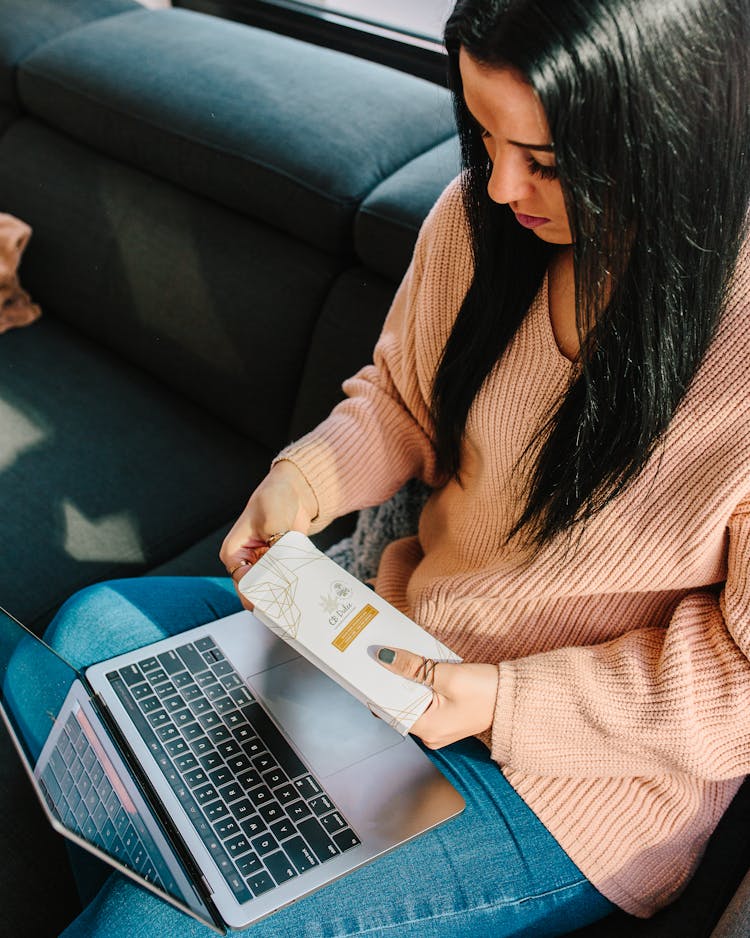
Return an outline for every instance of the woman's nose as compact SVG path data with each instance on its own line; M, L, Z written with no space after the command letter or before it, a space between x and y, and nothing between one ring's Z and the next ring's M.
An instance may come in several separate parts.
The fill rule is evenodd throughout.
M500 204L507 204L520 201L530 195L533 191L533 185L525 159L520 153L508 152L504 153L496 152L488 185L488 194L493 201Z

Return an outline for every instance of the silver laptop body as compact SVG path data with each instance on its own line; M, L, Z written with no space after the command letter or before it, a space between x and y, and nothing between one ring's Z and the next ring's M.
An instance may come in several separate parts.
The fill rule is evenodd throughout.
M273 634L250 613L244 611L90 667L80 675L8 614L0 614L0 657L3 716L53 825L62 833L219 932L248 925L460 813L464 800L410 737L403 738ZM51 668L57 679L34 695L28 688L35 671L42 677ZM50 729L39 715L28 711L44 707Z

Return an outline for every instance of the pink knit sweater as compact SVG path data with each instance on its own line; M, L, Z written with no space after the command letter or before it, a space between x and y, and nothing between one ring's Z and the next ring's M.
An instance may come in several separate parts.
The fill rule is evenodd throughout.
M647 916L674 899L694 871L710 835L750 766L750 257L744 251L718 333L659 450L634 484L590 522L567 555L554 543L529 561L520 548L504 546L504 536L518 515L524 481L515 464L571 377L571 363L558 352L550 322L545 283L512 343L480 391L468 418L461 485L451 482L434 491L420 518L419 536L390 544L382 558L377 591L467 660L498 664L499 686L493 728L486 741L506 777L594 885L612 901L634 915ZM370 365L343 385L348 396L317 429L284 451L310 481L320 504L316 531L343 513L386 500L411 476L437 485L428 404L436 364L471 278L471 257L458 183L453 181L424 222L411 265L396 296Z

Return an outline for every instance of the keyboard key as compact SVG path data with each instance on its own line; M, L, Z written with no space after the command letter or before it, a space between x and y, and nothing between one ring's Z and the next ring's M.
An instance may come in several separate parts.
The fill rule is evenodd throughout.
M184 700L188 703L198 699L203 699L203 694L200 687L194 683L181 689L181 693Z
M298 798L296 789L293 784L289 783L279 788L274 791L274 795L282 805L286 805Z
M282 807L274 801L259 805L258 812L268 824L285 817Z
M166 742L179 736L180 735L176 727L171 722L165 724L162 726L157 728L156 732L158 737L162 742Z
M286 811L289 817L296 822L311 814L311 810L304 801L298 801L286 806Z
M237 755L242 751L237 743L233 739L229 739L215 746L220 754L226 759L230 758Z
M229 784L222 786L219 790L219 795L226 803L230 804L234 801L242 797L244 793L243 790L235 780Z
M337 833L333 834L333 838L339 850L343 852L360 844L360 841L350 828L347 828Z
M266 866L275 880L277 884L287 881L298 874L282 850L276 852L268 855L264 859Z
M204 806L204 810L207 817L212 822L228 815L229 810L223 802L219 801L216 801Z
M207 698L212 701L216 701L226 696L225 692L219 683L217 683L207 686L204 692Z
M221 720L218 714L212 711L208 711L197 718L206 731L217 726L221 725Z
M157 697L152 695L153 696L145 697L139 701L139 705L142 712L148 714L158 709L163 705Z
M223 765L223 761L220 756L216 751L212 751L205 756L200 757L200 763L205 770L209 771Z
M204 660L210 665L211 665L224 659L223 654L217 648L213 648L208 650L203 653Z
M189 743L205 735L203 729L199 723L194 722L188 724L182 728L182 735L186 738Z
M217 788L234 780L232 774L228 768L222 764L214 770L209 772L209 777L213 783Z
M216 788L209 784L195 790L193 794L201 805L214 800L218 797Z
M250 693L244 688L238 688L230 691L229 695L235 703L236 706L243 706L252 702L254 699Z
M257 896L273 888L275 884L270 876L267 872L263 871L247 878L247 884L255 896Z
M246 835L251 838L266 830L267 828L265 823L259 815L254 815L240 822L240 826Z
M255 768L260 772L264 772L271 769L278 768L276 761L270 753L264 752L253 758L252 762Z
M157 656L160 664L164 671L169 675L173 675L184 670L184 664L173 649L163 653Z
M247 769L251 769L252 765L249 758L243 753L242 753L228 757L226 761L228 766L238 775ZM258 781L260 781L260 777L258 775Z
M346 824L339 812L336 811L320 819L322 825L327 832L331 835L346 826Z
M220 670L223 663L219 663L212 668L216 674L222 674L221 679L221 684L228 690L242 686L242 681L233 671L230 665L227 670L223 672Z
M194 675L196 683L205 690L209 687L218 683L217 679L211 671L206 670L203 673Z
M270 832L266 832L253 839L251 843L253 850L261 857L270 852L278 848L278 843Z
M315 818L310 817L299 822L298 829L310 846L317 857L322 861L338 854L339 850L320 824Z
M217 835L222 839L226 839L235 835L241 832L237 823L231 816L227 816L213 825Z
M144 682L133 686L132 691L133 695L136 700L141 700L146 697L150 696L153 692L151 687L148 683Z
M141 669L145 674L159 667L159 661L154 657L149 657L149 658L142 660L138 663Z
M319 863L315 857L299 835L288 840L284 844L284 849L287 855L292 861L298 872L302 873Z
M246 791L261 783L262 779L258 772L251 768L247 771L239 773L238 772L237 779Z
M213 746L209 739L205 735L196 739L190 743L191 748L195 755L199 757L205 755L210 752L214 751Z
M309 804L314 814L319 817L333 810L333 806L329 798L325 795L321 795L310 800Z
M245 878L263 870L263 864L255 853L250 852L241 857L237 858L236 863L239 871Z
M197 651L204 652L216 647L214 640L210 635L208 635L196 640L194 644Z
M119 674L125 684L131 687L143 681L144 680L143 675L137 665L132 664L120 670Z
M165 748L171 756L175 757L188 751L188 747L186 742L181 737L170 741L165 744Z
M271 793L267 786L261 785L250 791L248 794L251 801L256 807L261 804L265 803L271 799Z
M287 782L288 780L285 774L280 769L276 768L263 774L263 780L269 787L274 788Z
M309 799L322 793L320 787L312 776L308 775L295 781L295 786L300 796L306 799Z
M242 834L240 834L225 842L225 847L233 858L242 855L250 850L250 844L246 837Z
M184 774L197 766L198 762L192 753L188 752L174 759L176 768L178 769L181 774Z
M222 725L207 730L207 735L217 747L219 743L227 741L232 738L228 729Z
M212 669L215 674L220 677L228 676L235 677L233 669L230 663L225 660L221 660L212 665ZM237 685L233 683L233 687ZM238 683L239 679L237 679Z
M183 688L189 685L193 685L195 683L191 674L187 671L183 671L173 675L172 679L176 687Z
M182 773L184 778L190 788L195 788L207 782L208 778L206 774L202 768L197 767L186 773Z
M195 675L206 669L206 664L199 652L196 649L193 643L189 643L176 649L177 653L185 664L186 669Z
M168 675L163 668L158 668L147 672L146 676L153 686L154 685L160 683L168 679Z
M162 704L167 711L168 712L173 713L183 708L184 708L184 701L180 696L175 695L162 699ZM197 702L195 702L190 705L190 709L194 708Z
M177 693L177 689L171 681L166 681L153 688L156 695L163 699Z
M295 834L296 830L293 824L288 819L284 818L283 819L271 824L270 829L278 841L282 841L287 838Z
M253 807L247 797L230 804L230 810L236 819L241 822L255 813Z

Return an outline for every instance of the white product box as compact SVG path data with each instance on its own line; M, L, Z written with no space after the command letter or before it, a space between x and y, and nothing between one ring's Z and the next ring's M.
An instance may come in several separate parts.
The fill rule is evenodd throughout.
M240 580L239 589L254 605L254 614L270 629L404 736L431 702L432 690L388 671L374 658L379 647L403 648L436 661L462 661L452 651L318 550L307 537L297 532L287 532Z

